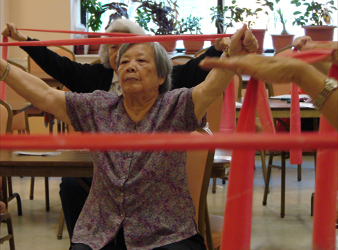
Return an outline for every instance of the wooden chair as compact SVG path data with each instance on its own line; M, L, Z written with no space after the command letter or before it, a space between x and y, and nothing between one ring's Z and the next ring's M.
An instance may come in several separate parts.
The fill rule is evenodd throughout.
M203 48L205 49L202 49L198 51L194 54L194 57L197 57L204 53L208 48Z
M51 46L50 49L61 56L67 57L68 58L73 61L75 61L75 54L70 50L62 46ZM28 71L29 73L34 72L43 72L39 65L36 64L32 58L28 55L27 59ZM46 211L50 211L49 196L49 181L48 177L45 177L45 187L46 207ZM30 199L33 200L34 198L34 187L35 177L31 177L31 182ZM67 130L67 126L63 124L58 124L58 131L62 131ZM50 119L49 120L49 125L50 131L53 131L52 126L53 120L53 116L49 114ZM41 112L40 114L33 114L30 116L44 116L44 113Z
M269 187L271 175L271 172L273 168L281 170L281 205L280 214L281 218L284 218L285 214L285 185L286 171L286 161L289 157L289 152L285 151L270 151L269 153L269 157L267 169L267 174L265 186L264 191L263 200L262 204L265 205L267 204L267 199L269 191ZM281 49L276 52L275 55L285 52L292 49L293 45L289 45L284 48ZM297 164L297 181L301 181L302 177L301 174L301 164ZM282 163L279 165L273 164L273 159L275 155L280 155L281 159L280 162Z
M0 132L3 133L12 133L13 115L12 109L8 103L2 100L0 100L0 119L1 117L0 124ZM17 203L18 215L22 215L22 208L20 195L17 193L13 193L11 177L7 177L7 181L8 195L8 202L14 199L14 197L17 201ZM0 187L0 191L2 191L2 184ZM3 177L2 177L0 178L5 178Z
M7 211L6 205L4 202L0 201L0 223L6 223L7 227L7 235L1 236L0 239L0 244L2 244L6 241L7 241L8 239L9 243L10 250L15 250L14 237L12 222L10 214ZM2 185L1 182L0 180L0 185Z
M99 58L95 60L90 63L90 65L97 64L101 64L101 59Z
M170 60L174 66L176 65L180 65L184 64L195 57L187 55L177 55L179 56L174 56L170 58Z
M210 178L213 161L213 156L214 152L206 150L200 150L196 151L187 151L187 169L188 183L190 192L196 211L195 218L199 232L205 239L208 249L213 250L212 244L212 237L210 233L210 224L207 225L209 216L207 210L207 203L206 201Z
M9 244L10 250L15 250L14 239L12 223L10 214L7 211L7 207L5 203L1 201L0 202L0 223L6 223L7 227L8 234L0 237L0 244L8 240ZM12 121L13 115L11 107L4 101L0 99L0 132L1 134L6 133L10 133L11 131ZM16 199L17 197L17 204L19 213L23 214L22 213L20 196L17 193ZM3 195L7 195L2 192L2 178L4 177L0 177L0 199ZM10 200L9 198L8 201Z

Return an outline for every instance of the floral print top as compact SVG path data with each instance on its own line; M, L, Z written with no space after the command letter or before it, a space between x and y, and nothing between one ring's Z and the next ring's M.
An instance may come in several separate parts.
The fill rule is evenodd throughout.
M197 233L194 217L195 211L189 191L186 170L186 153L181 151L110 151L106 152L96 151L92 153L94 162L93 182L86 202L75 227L72 242L86 244L95 250L99 250L114 238L120 228L123 227L124 235L127 248L132 250L151 249L179 241L190 237ZM130 118L124 107L123 97L116 94L102 91L96 91L90 94L82 94L66 92L66 99L67 111L75 130L86 132L115 133L123 133L190 132L205 126L205 117L199 124L194 113L194 105L192 99L192 89L183 88L175 90L159 95L153 106L145 117L140 122L136 123Z

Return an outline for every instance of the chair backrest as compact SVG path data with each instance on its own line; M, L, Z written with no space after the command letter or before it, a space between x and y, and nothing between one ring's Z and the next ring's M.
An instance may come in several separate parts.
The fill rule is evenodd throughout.
M197 57L204 53L208 48L203 48L205 49L202 49L198 51L194 54L194 57Z
M101 64L101 59L99 58L95 60L90 63L90 65L97 64Z
M198 229L204 238L205 232L205 224L206 202L207 195L211 174L211 170L213 162L214 155L214 151L203 150L193 151L187 151L187 172L189 188L190 192L196 211L195 219L197 223Z
M0 100L0 133L2 134L11 132L12 121L13 117L13 113L11 108L9 104L6 102L2 100Z
M52 46L48 48L50 48L56 53L60 55L68 58L73 61L75 61L75 54L70 50L64 47L60 46ZM43 70L36 64L32 58L28 55L27 59L28 71L29 72L43 72Z
M193 56L185 55L177 55L179 56L174 56L170 58L170 60L174 66L177 65L181 65L186 63L190 60L194 58Z

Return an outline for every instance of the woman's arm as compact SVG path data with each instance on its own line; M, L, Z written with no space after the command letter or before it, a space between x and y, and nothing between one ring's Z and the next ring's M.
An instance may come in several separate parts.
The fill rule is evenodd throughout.
M34 105L36 107L46 112L54 114L57 118L65 122L70 124L70 119L67 113L65 99L65 92L50 87L44 82L40 79L25 72L15 67L8 67L7 62L1 58L0 65L0 77L3 78L3 76L7 74L7 76L4 80L11 88Z
M192 95L195 107L195 114L199 121L202 118L210 104L214 102L225 90L230 83L235 73L222 69L213 69L202 83L196 86L193 91ZM228 56L240 55L244 55L257 50L258 46L256 39L246 25L242 25L244 26L236 32L231 38L231 41L228 37Z
M88 93L99 89L102 90L108 91L110 87L114 73L112 69L106 69L100 64L93 65L87 64L81 64L73 61L66 57L61 56L44 46L22 46L21 48L48 74L74 92ZM17 41L34 41L18 30L13 23L8 23L2 32L2 35L9 37Z
M327 76L317 70L312 66L298 59L283 57L267 57L261 56L249 55L247 56L230 58L225 60L222 60L214 58L208 58L201 62L201 67L211 69L209 68L218 67L230 70L234 72L239 69L245 74L250 75L258 79L269 82L278 83L285 83L294 82L315 100L324 88ZM325 117L336 130L338 130L338 89L334 89L328 96L320 110Z

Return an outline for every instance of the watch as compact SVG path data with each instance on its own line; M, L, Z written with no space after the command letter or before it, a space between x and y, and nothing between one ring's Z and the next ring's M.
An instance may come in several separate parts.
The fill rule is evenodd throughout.
M323 89L319 95L316 98L313 103L313 104L316 108L316 109L320 110L324 103L332 92L333 91L338 88L337 80L336 80L333 78L330 78L326 79L324 88Z

